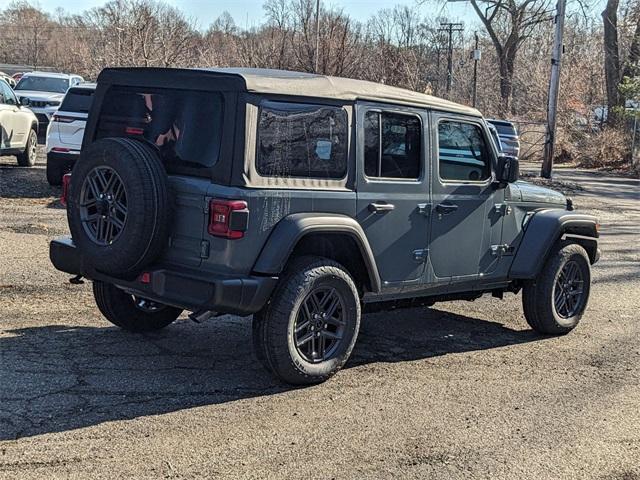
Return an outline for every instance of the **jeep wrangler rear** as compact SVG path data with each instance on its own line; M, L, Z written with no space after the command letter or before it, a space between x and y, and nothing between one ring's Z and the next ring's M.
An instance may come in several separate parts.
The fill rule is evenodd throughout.
M238 69L202 70L141 69L107 69L101 73L88 121L80 160L76 163L67 192L67 211L71 236L51 242L50 258L57 269L91 279L97 307L110 322L133 333L160 329L172 323L186 309L198 320L222 314L253 315L253 340L257 356L266 368L282 380L294 384L318 383L328 378L345 364L356 342L362 310L432 304L443 299L474 299L486 293L522 292L525 317L533 329L546 334L565 334L575 327L586 309L590 285L590 266L599 258L597 219L573 211L571 202L559 193L518 181L518 164L515 158L499 156L479 111L426 95L367 82L282 71Z

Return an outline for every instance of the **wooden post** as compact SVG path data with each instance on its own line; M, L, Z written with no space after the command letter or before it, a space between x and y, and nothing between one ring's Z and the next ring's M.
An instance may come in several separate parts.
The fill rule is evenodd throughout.
M554 43L551 62L551 73L548 97L548 119L545 138L544 155L541 171L542 178L551 178L553 166L553 161L557 116L557 107L560 82L561 63L563 50L563 34L566 4L566 0L558 0L556 8L555 27Z

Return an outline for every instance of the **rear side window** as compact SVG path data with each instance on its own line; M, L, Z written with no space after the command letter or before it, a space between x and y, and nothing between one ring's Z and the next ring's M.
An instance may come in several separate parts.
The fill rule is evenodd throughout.
M491 159L489 148L481 129L478 125L469 123L443 120L438 123L438 153L440 178L444 180L467 181L481 181L490 178L490 163Z
M221 94L214 92L166 89L136 89L124 87L112 87L105 94L99 116L96 138L125 136L144 139L157 147L163 161L169 170L173 167L204 168L211 167L217 162L220 150L223 109L223 98Z
M262 103L259 115L256 168L259 174L264 176L324 178L340 179L346 175L347 161L348 122L346 112L343 108L323 105L277 102L268 101Z
M421 140L421 123L419 118L413 115L379 112L366 112L364 128L365 156L364 160L365 174L369 177L417 179L420 174L421 156L420 152Z
M91 106L94 91L89 89L70 89L66 95L60 107L60 110L65 112L88 113Z

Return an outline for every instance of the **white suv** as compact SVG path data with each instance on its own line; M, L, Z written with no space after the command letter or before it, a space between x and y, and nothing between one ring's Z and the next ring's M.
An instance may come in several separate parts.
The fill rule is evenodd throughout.
M47 166L47 180L50 185L60 185L62 181L62 176L71 170L80 153L86 122L95 89L95 84L87 83L76 85L68 90L58 110L51 118L48 128L46 138Z
M42 72L30 72L24 74L14 89L22 104L28 106L36 114L42 130L46 129L51 117L59 107L66 91L71 87L83 81L83 78L77 75L70 75L58 73Z
M21 105L13 91L7 82L0 78L0 155L16 155L20 166L34 166L37 152L37 143L38 121L33 112Z

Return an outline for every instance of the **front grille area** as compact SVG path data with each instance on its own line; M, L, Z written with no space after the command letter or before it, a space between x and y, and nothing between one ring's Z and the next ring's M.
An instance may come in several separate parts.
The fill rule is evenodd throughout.
M32 106L36 108L43 108L47 106L47 102L46 101L38 100L32 100L34 101L30 101L29 106Z

